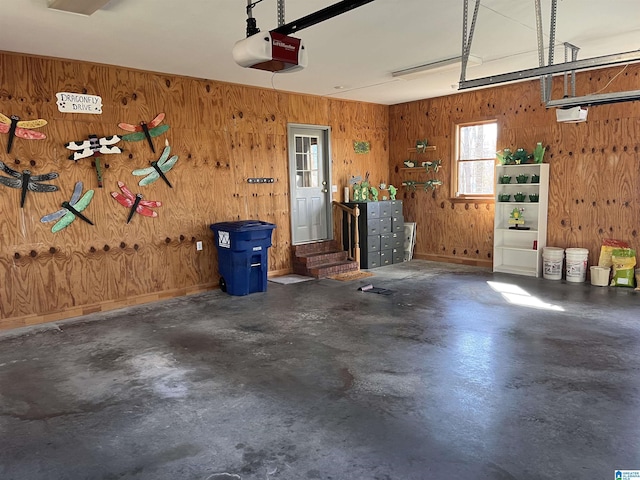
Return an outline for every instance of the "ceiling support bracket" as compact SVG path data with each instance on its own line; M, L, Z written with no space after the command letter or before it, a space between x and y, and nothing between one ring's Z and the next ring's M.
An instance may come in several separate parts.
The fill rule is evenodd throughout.
M285 22L285 0L277 0L277 17L278 27L284 26Z
M584 106L640 100L640 90L599 94L593 94L575 98L575 70L588 69L605 67L623 63L635 63L640 62L640 50L636 50L586 59L577 60L578 47L569 43L565 43L565 61L561 64L554 64L554 47L555 40L557 0L552 0L551 13L549 60L548 64L544 66L544 48L540 0L535 1L539 67L469 80L466 80L466 64L469 57L480 0L476 0L476 7L468 35L468 6L469 0L464 0L463 20L462 68L458 90L470 89L523 80L535 77L540 77L542 102L547 108L554 107L565 107ZM564 73L565 79L565 98L558 100L551 100L552 75ZM571 76L572 96L568 95L568 80ZM571 61L567 61L570 52Z
M256 0L258 1L251 0L247 0L247 5L246 10L247 16L246 25L247 23L246 30L246 37L249 37L255 34L260 32L260 30L257 26L256 20L253 16L253 8L256 4L261 2L263 0Z
M540 0L535 0L536 27L539 67L545 67L544 56L544 36L542 22L541 4ZM550 30L549 53L547 65L553 65L554 61L555 38L556 20L557 0L552 0L550 24ZM540 77L541 91L541 100L544 104L550 99L552 86L552 75L543 75Z
M480 4L480 0L476 0L470 30L468 27L468 16L469 0L464 0L463 13L462 49L461 60L461 71L460 84L465 81L467 66L470 54L471 46Z
M576 81L575 70L568 71L570 72L564 71L564 96L565 98L569 96L575 97L576 93ZM577 55L580 48L576 46L565 41L564 46L564 60L566 64L569 60L569 52L570 54L572 62L577 60ZM569 95L568 86L569 76L571 80L571 92ZM545 103L549 103L550 98L545 99Z

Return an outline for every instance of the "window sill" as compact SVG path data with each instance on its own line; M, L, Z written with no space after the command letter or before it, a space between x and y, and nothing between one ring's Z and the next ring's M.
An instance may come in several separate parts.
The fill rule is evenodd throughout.
M495 203L495 196L488 197L460 196L457 197L451 197L449 200L453 203Z

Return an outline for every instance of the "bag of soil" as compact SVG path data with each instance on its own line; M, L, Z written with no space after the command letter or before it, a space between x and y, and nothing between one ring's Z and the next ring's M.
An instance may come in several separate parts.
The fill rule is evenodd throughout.
M621 248L619 249L614 249L611 256L612 260L613 273L613 277L610 284L611 286L634 287L634 268L636 264L635 250L628 248Z
M629 248L630 246L627 242L619 240L611 239L604 239L602 243L601 250L599 258L598 266L603 267L612 267L612 253L614 249Z

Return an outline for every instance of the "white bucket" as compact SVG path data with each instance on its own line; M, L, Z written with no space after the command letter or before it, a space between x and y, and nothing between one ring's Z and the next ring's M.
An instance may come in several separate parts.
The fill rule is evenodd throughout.
M610 267L590 266L591 280L591 284L595 286L608 286L609 283Z
M586 275L589 249L579 248L566 248L566 280L569 282L584 282L586 279Z
M543 278L551 280L560 280L562 277L562 270L564 254L564 249L557 247L543 247Z

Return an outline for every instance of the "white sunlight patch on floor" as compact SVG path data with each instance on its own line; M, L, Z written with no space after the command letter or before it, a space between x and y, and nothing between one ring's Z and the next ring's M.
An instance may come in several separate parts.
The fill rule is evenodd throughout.
M565 311L561 306L548 303L528 293L527 291L516 285L506 283L487 281L488 285L495 291L501 294L505 300L511 304L525 307L549 310L558 311Z

